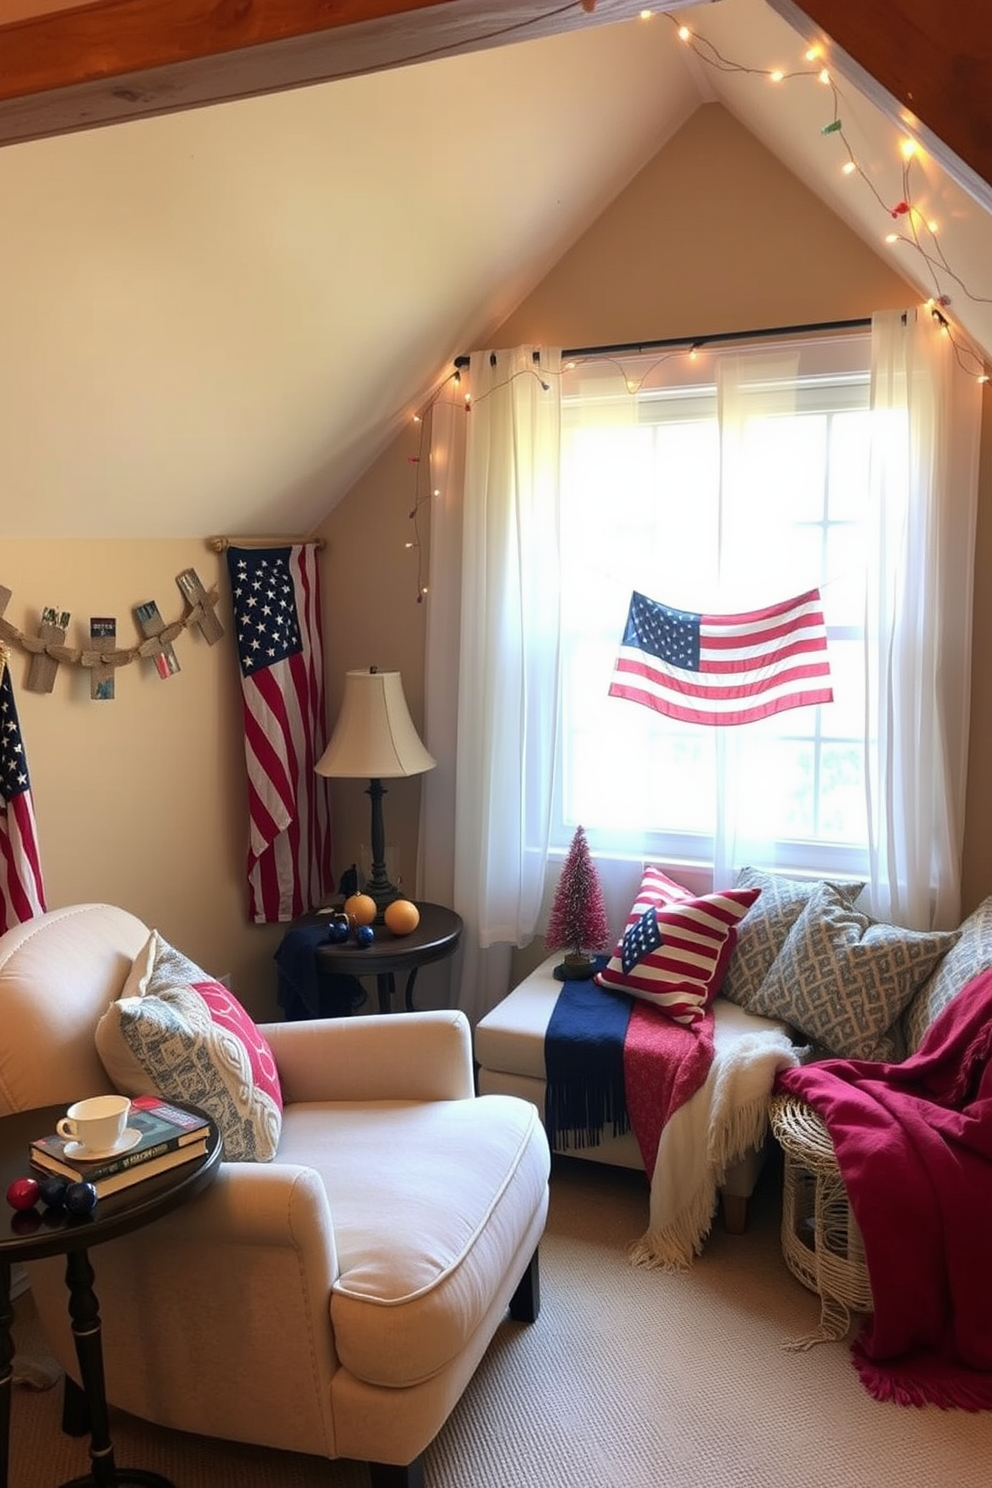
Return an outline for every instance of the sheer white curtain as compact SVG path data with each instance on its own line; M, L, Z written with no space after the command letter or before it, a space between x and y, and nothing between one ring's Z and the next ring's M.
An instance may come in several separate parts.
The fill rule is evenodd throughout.
M431 454L432 513L425 691L425 733L439 766L425 778L419 872L425 896L453 904L465 923L456 1000L474 1023L507 992L510 951L532 938L542 903L548 839L558 701L559 568L560 352L523 346L510 351L474 351L456 392L434 406Z
M924 306L917 311L876 313L872 326L872 548L869 554L866 625L867 669L867 766L872 910L878 917L914 928L948 928L958 923L969 722L972 600L981 406L981 386L959 366L954 343Z

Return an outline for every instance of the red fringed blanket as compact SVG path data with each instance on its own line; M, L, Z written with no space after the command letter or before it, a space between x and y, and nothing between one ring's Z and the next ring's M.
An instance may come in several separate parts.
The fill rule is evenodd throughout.
M992 970L969 982L934 1022L917 1053L899 1065L835 1059L781 1072L776 1086L806 1100L821 1116L829 1131L853 1211L862 1232L875 1309L852 1346L854 1361L866 1389L879 1400L973 1410L992 1409Z

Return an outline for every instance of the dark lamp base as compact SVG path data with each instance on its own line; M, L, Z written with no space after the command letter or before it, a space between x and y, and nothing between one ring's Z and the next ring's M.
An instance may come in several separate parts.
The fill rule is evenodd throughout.
M406 897L402 890L392 884L384 875L377 880L374 874L366 884L362 892L373 899L376 905L376 923L383 923L385 908L391 903L398 899Z

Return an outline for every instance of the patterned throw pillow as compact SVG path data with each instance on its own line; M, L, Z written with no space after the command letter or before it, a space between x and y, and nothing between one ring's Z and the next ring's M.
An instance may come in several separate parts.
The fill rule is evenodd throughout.
M649 1002L676 1022L688 1025L699 1021L719 989L734 943L737 924L758 897L759 889L737 889L695 897L656 867L646 867L638 894L610 961L594 978L601 987L622 991Z
M960 939L940 962L906 1009L901 1020L907 1054L915 1052L933 1021L959 991L979 973L992 967L992 897L988 897L965 919L960 928Z
M800 880L746 866L739 874L736 888L760 888L761 897L739 925L736 944L721 991L722 996L751 1012L757 1011L752 1002L785 942L787 935L817 887L818 880ZM863 882L837 883L830 886L852 903L864 888Z
M207 1111L220 1129L227 1160L268 1161L276 1155L282 1124L282 1097L277 1068L269 1044L236 997L153 931L133 964L121 996L99 1020L96 1035L97 1052L114 1086L125 1095L148 1094L191 1102Z
M958 940L959 932L920 932L878 922L852 905L833 885L820 883L795 923L762 986L752 999L749 1010L786 1021L834 1056L885 1061L897 1054L891 1027L940 959Z

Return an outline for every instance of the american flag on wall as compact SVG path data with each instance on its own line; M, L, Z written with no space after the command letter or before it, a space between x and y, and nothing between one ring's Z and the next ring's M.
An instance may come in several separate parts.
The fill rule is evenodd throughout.
M255 548L228 547L227 554L241 674L249 805L249 846L247 864L250 915L256 923L289 921L319 905L333 889L327 781L313 769L326 744L321 608L317 550L313 543L287 547Z
M760 610L723 616L676 610L634 591L609 694L643 704L679 721L719 726L748 723L785 710L832 701L826 634L819 591L815 589Z
M29 774L6 656L0 650L0 933L45 911L46 905Z

